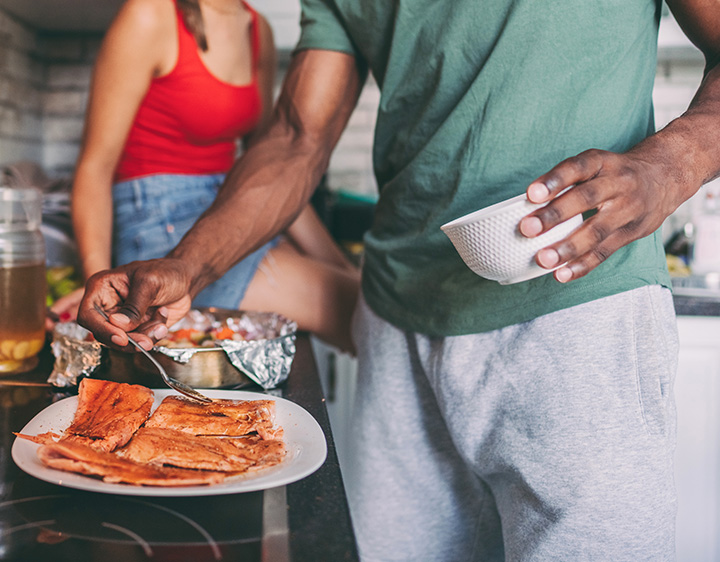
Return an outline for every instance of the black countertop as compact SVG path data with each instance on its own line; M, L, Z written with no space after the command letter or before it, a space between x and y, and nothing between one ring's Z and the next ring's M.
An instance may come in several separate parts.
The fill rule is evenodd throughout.
M720 316L720 274L701 275L693 275L686 277L679 277L673 278L673 296L676 314L680 316Z
M681 295L673 295L676 314L679 316L707 316L716 317L720 316L720 298L704 297Z
M11 459L12 432L21 430L28 421L49 404L68 395L43 387L0 386L0 561L98 562L173 561L291 562L356 561L358 557L342 480L321 387L308 337L300 335L290 377L279 389L281 396L302 406L317 420L326 436L328 448L327 460L316 472L300 481L266 491L202 497L135 497L87 492L46 483L22 472ZM2 379L45 382L54 360L46 348L41 356L41 365L33 372Z

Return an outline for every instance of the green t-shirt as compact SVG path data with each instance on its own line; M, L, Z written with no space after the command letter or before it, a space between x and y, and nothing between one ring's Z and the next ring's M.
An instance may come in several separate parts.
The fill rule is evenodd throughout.
M505 287L471 273L439 227L446 222L525 191L529 182L561 161L591 147L622 152L653 132L652 92L656 63L660 0L407 0L302 0L302 34L297 48L349 52L366 61L381 90L374 144L374 168L380 191L374 224L365 237L364 294L369 305L379 315L400 328L432 335L455 335L486 331L529 320L550 312L648 284L670 285L659 232L621 249L584 278L561 285L549 275Z

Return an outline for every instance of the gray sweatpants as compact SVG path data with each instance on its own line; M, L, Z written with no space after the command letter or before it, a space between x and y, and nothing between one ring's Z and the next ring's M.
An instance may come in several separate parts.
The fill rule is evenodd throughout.
M673 383L677 362L677 333L671 294L665 289L652 285L546 315L529 322L482 334L437 338L402 331L377 317L361 299L353 323L359 368L351 462L345 479L362 562L390 561L427 562L563 561L658 562L674 560L674 522L676 507L672 462L675 434Z

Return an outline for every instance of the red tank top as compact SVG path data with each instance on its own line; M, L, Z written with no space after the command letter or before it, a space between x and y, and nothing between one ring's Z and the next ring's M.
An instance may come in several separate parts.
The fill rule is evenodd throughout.
M170 73L152 80L149 88L138 110L115 173L115 182L143 176L163 173L200 175L227 172L235 158L237 140L248 133L257 125L261 115L262 103L257 80L257 63L260 51L258 21L258 14L245 3L252 16L251 39L253 68L251 82L245 85L235 86L219 80L205 66L200 57L195 40L184 24L181 12L177 9L179 46L177 63Z

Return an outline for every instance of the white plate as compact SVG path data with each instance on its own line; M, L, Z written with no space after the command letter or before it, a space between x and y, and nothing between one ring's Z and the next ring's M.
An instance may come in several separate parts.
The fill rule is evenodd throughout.
M200 496L229 494L261 490L289 484L305 477L317 470L325 461L327 449L324 433L314 418L300 406L286 399L254 392L225 390L202 390L208 397L237 400L273 399L276 404L276 424L283 428L287 453L285 459L278 465L245 475L232 477L219 484L181 487L154 487L107 483L95 478L79 474L52 469L42 464L35 453L40 445L17 437L12 448L12 456L17 466L30 475L51 483L72 488L105 493L139 496ZM35 435L50 431L60 434L71 424L77 407L78 396L74 396L59 401L49 406L36 415L20 432L29 435ZM169 389L154 390L155 397L154 410L167 395L178 394Z

